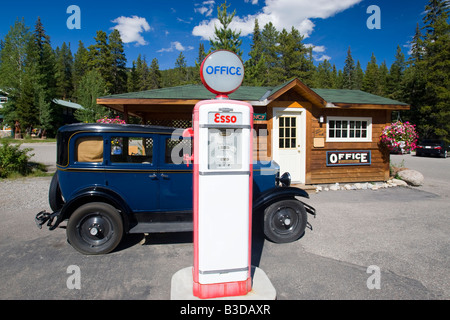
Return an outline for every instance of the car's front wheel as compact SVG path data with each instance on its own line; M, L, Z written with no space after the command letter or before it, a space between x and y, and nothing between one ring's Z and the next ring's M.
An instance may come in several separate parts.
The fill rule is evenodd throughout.
M270 240L276 243L285 243L292 242L300 238L304 233L306 228L307 220L306 210L301 202L297 200L282 200L271 205L264 210L264 235Z
M86 203L75 210L69 219L66 232L69 243L78 251L84 254L91 255L105 254L110 252L115 249L122 239L123 233L123 224L122 219L118 211L112 206L106 203L100 202Z

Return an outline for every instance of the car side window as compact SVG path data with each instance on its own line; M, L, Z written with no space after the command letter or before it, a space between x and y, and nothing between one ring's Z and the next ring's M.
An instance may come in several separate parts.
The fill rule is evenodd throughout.
M183 139L166 138L165 141L165 164L182 164L184 155L188 153L189 157L192 153L192 143L191 139L181 138Z
M75 162L99 163L103 163L103 137L99 136L85 136L77 139L75 147Z
M110 149L111 161L113 163L136 163L151 164L153 161L153 138L147 137L124 137L116 136L111 138L111 151Z

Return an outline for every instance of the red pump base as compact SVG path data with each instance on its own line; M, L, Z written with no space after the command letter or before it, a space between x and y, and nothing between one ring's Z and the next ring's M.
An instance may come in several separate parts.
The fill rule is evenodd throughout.
M224 297L241 296L248 294L251 290L251 283L252 285L251 276L247 280L243 281L231 282L211 284L202 284L195 282L193 284L193 295L201 299L207 299Z

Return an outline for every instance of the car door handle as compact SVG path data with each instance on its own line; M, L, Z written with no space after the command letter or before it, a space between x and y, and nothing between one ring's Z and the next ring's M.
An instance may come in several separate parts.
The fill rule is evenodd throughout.
M161 177L164 179L168 179L169 177L169 176L165 174L161 174Z
M153 179L151 180L156 180L157 179L157 175L156 174L152 174L148 176L150 177L149 178Z

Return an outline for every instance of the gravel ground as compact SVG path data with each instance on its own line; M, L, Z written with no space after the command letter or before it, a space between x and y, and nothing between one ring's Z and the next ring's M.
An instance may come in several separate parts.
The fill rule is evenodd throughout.
M318 210L318 218L310 220L314 230L308 230L303 238L293 243L279 245L262 240L253 243L255 259L251 260L266 272L277 291L278 299L449 299L450 293L448 228L450 221L448 206L450 195L450 159L419 158L407 156L391 156L394 162L405 162L405 166L422 172L425 177L425 184L418 188L397 187L375 191L365 190L333 191L316 193L306 202ZM170 278L176 271L190 265L192 256L191 233L181 240L173 235L152 235L145 244L139 245L141 237L129 237L120 250L104 256L88 257L79 254L67 244L64 229L60 228L54 231L40 230L35 226L34 217L41 210L50 211L47 199L51 176L43 177L0 181L0 284L0 299L168 299L170 292ZM67 265L81 266L83 290L67 290ZM366 270L369 265L380 266L381 274L381 290L367 290L366 281L369 276ZM44 154L36 153L36 157L51 167L55 157L46 147L34 147L38 150L44 150ZM132 269L128 261L133 261Z
M51 177L41 177L37 178L32 178L9 180L0 180L0 209L2 221L2 231L0 237L0 243L4 243L15 239L26 240L31 240L43 236L40 231L34 224L34 217L39 211L44 210L50 211L48 200L48 189L50 185ZM26 226L27 233L23 232L23 226Z

